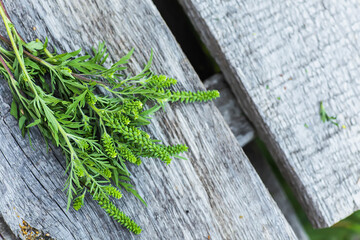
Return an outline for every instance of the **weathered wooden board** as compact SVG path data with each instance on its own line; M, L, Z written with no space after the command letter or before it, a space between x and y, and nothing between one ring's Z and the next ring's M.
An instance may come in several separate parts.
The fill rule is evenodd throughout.
M9 228L8 225L7 225L2 217L0 217L0 240L16 240L16 238L15 236Z
M254 129L246 118L229 86L226 81L223 75L219 73L212 76L204 81L204 86L208 89L218 89L222 97L215 100L214 102L241 146L245 146L243 150L260 177L292 228L299 240L305 240L309 239L295 212L295 211L281 185L277 179L270 166L262 154L260 149L254 141L250 141L255 137Z
M18 234L18 223L22 217L31 225L59 239L205 239L209 236L213 239L294 239L295 235L252 167L220 114L212 103L187 105L175 104L166 109L166 114L158 114L150 130L155 137L163 139L165 143L185 143L189 145L188 161L174 161L169 167L156 160L145 161L141 167L132 168L134 183L149 205L147 208L133 198L126 196L126 200L118 202L118 206L127 214L135 219L144 229L140 236L133 236L104 214L94 202L87 198L85 206L78 213L72 210L65 212L66 198L61 189L65 180L64 172L64 160L55 148L48 154L36 128L31 131L33 139L33 150L29 145L27 139L22 138L17 127L17 122L8 114L10 99L5 81L1 80L0 89L1 102L0 147L0 213L13 232ZM153 71L166 73L180 79L180 89L204 89L201 83L151 1L147 0L101 0L93 1L79 0L71 1L47 0L39 2L34 0L6 2L12 19L20 32L26 39L43 38L47 35L51 43L64 50L74 50L81 46L89 47L105 39L110 49L110 55L117 58L135 46L135 55L130 65L132 71L139 71L149 56L151 47L155 51Z
M219 64L244 111L255 125L259 133L266 142L277 162L291 183L307 214L314 226L319 227L329 226L344 218L360 208L360 187L359 183L360 171L359 159L360 155L359 135L360 110L358 103L360 99L360 56L358 48L360 44L360 2L355 0L338 2L334 0L324 1L307 1L235 0L223 1L179 0L197 28L203 40ZM319 114L319 101L324 101L325 108L330 115L338 115L340 126L345 125L346 129L321 122Z
M295 211L292 205L279 181L272 170L269 164L263 155L261 151L255 142L249 142L243 149L248 158L256 170L258 174L281 210L287 220L294 231L299 240L308 240L309 238L304 228L299 220Z
M241 147L245 146L245 145L255 138L255 130L245 116L232 92L229 86L226 82L222 74L219 73L212 76L204 81L204 85L206 89L217 89L220 93L221 97L215 100L214 102L216 106L219 110L232 131Z

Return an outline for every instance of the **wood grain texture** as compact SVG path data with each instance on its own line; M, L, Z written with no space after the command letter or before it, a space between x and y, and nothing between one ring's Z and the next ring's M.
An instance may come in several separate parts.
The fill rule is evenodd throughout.
M219 73L212 76L204 81L204 86L208 89L218 89L222 97L215 100L214 102L239 143L243 148L246 155L256 170L258 174L282 212L299 240L308 240L309 238L297 216L295 211L280 183L255 141L250 141L254 139L255 133L253 128L245 116L238 103L231 89L227 83L223 75Z
M221 97L215 100L214 102L216 106L219 110L232 131L241 147L245 146L247 144L254 139L255 135L254 129L250 123L245 116L232 92L229 86L226 82L222 74L219 73L212 76L204 81L204 85L206 89L213 90L218 90Z
M209 236L213 239L295 239L296 237L249 162L220 114L212 103L202 104L174 104L166 109L166 113L156 115L150 131L154 137L162 139L165 144L186 143L190 148L186 161L174 161L169 167L156 160L148 160L140 167L131 168L134 184L149 206L147 208L131 196L127 196L116 204L127 214L135 219L144 229L140 236L135 236L122 228L110 218L90 199L86 199L86 205L78 213L73 210L66 212L66 196L61 190L65 181L64 170L64 159L56 148L48 154L36 128L31 130L34 150L28 145L28 140L21 137L16 120L8 114L10 99L5 82L1 79L0 102L1 117L0 130L0 213L13 232L18 234L18 223L22 217L32 226L49 234L57 239L205 239ZM28 39L49 37L49 41L59 49L70 51L84 46L88 49L99 41L106 40L112 57L117 58L135 46L135 53L130 65L131 71L139 71L150 55L150 48L155 51L153 71L168 74L180 80L179 88L188 90L203 89L203 86L154 6L150 0L99 0L95 1L79 0L71 1L47 0L39 2L35 0L6 1L10 14L21 35Z
M0 217L0 240L17 240L17 239L2 217Z
M199 0L179 0L198 30L204 42L210 50L236 94L238 100L246 114L255 125L259 133L266 142L281 169L293 187L309 218L315 227L326 227L332 225L360 208L360 166L359 162L360 152L360 109L358 105L360 98L360 56L359 52L360 40L360 2L355 0L338 2L334 0L324 1L317 0L313 1L237 0L222 1L218 0L203 1ZM319 114L319 101L324 101L325 108L330 115L337 115L340 125L345 125L346 129L321 122ZM306 123L310 128L303 127Z
M294 231L299 240L310 240L304 228L298 218L293 206L286 194L284 190L279 181L272 170L269 164L263 155L261 150L254 140L243 148L246 155L256 170L258 174L269 191L271 195L281 210L287 220Z

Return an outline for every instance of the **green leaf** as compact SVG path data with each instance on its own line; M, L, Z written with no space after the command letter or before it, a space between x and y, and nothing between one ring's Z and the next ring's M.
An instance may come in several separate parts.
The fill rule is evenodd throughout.
M25 122L27 118L25 116L21 116L19 120L19 128L22 129L23 129Z
M179 155L173 155L173 157L184 160L188 160L188 159Z
M129 188L131 189L125 189L134 195L136 197L147 207L147 203L145 201L138 193L135 189Z
M146 116L151 115L158 111L161 107L160 105L156 105L151 108L140 113L141 116L148 117Z
M16 118L17 120L18 118L18 108L17 104L13 98L13 100L11 104L10 114Z
M53 57L45 59L46 61L50 61L57 60L61 62L63 62L69 59L78 55L81 51L81 49L77 49L79 50L73 52L61 54L59 55L57 55Z
M25 58L24 60L24 64L28 67L35 68L33 69L40 70L40 68L37 63L34 62L28 58Z
M55 133L59 132L58 131L58 126L57 121L50 109L49 109L46 105L43 109L46 117L50 125Z
M85 98L88 92L89 91L84 91L83 93L78 96L73 98L75 100L67 107L67 111L64 113L67 115L75 111L78 106L83 107L85 103Z
M62 67L64 68L61 68L60 72L64 75L68 77L73 78L71 69L66 67Z
M333 121L337 119L337 117L335 116L329 116L326 112L323 105L323 104L322 100L320 103L320 118L324 124L327 120L328 121L337 126L339 126L339 123L335 121Z
M41 120L40 119L36 119L35 121L26 126L26 128L29 128L37 125L41 123Z
M133 186L131 184L123 182L119 182L121 186L122 186L126 189L125 190L131 193L136 197L146 206L147 206L147 203L145 201L138 193L134 188L133 190ZM118 178L122 178L121 176Z
M149 70L151 66L153 57L153 51L151 48L151 52L150 57L142 72L145 72Z
M28 130L27 135L28 133L28 138L30 146L33 150L35 150L32 144L30 133Z
M151 124L150 123L150 121L149 121L143 117L142 116L138 116L138 118L130 124L132 125L139 126L143 126Z
M112 65L112 69L114 67L116 67L120 65L128 63L128 62L132 55L134 51L134 48L132 48L128 53L128 54L121 58L119 61Z
M48 45L48 36L47 38L46 36L45 41L43 45L43 49L46 49Z
M112 172L112 178L114 181L116 186L119 186L118 172L117 169L112 169L113 174Z
M19 46L19 50L18 48L19 54L20 55L22 62L23 60L23 46L20 40L18 44Z
M45 47L44 46L41 42L32 41L26 44L25 45L26 48L31 51L41 50Z

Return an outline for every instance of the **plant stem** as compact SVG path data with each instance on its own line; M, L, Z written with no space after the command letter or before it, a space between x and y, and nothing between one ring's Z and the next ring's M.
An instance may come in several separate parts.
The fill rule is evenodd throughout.
M3 66L8 74L9 74L9 76L12 86L13 84L14 89L17 93L19 95L21 94L25 99L26 97L26 95L21 90L16 87L16 81L12 73L8 67L5 61L1 55L0 56L0 61ZM23 100L22 103L24 104Z
M0 14L2 18L7 32L10 39L10 41L17 59L18 59L20 66L24 73L27 80L30 81L32 81L31 80L30 76L29 76L22 58L20 55L12 33L11 28L9 25L9 23L11 23L7 16L7 15L5 12L3 4L1 4L0 13ZM33 92L37 95L36 91ZM30 85L32 85L31 83Z
M108 86L112 86L110 84L102 81L92 79L88 78L85 77L79 74L73 73L71 73L72 76L80 80L87 82L94 82L100 85Z

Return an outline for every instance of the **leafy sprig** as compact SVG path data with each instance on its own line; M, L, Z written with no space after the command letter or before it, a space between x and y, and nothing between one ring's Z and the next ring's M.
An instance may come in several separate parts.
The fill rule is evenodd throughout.
M0 11L9 39L1 35L0 39L10 48L0 47L0 71L7 81L13 95L13 101L11 105L11 114L19 120L19 127L24 135L32 127L37 126L47 142L51 142L62 149L66 158L66 169L67 177L65 188L68 200L67 209L72 205L78 211L84 203L85 194L90 194L108 214L135 234L141 233L141 228L114 205L113 200L122 198L122 190L132 193L145 204L145 202L132 185L127 164L141 165L141 158L158 158L167 164L171 162L173 157L183 159L178 155L188 150L187 146L182 144L171 146L159 144L160 140L153 139L140 127L150 124L151 116L168 102L199 102L211 100L219 96L218 91L174 91L170 89L177 81L162 75L156 75L150 71L152 56L141 72L134 76L126 76L123 71L133 53L133 50L109 67L103 65L108 58L107 47L101 42L93 52L80 57L81 49L73 52L59 54L48 50L48 40L25 42L17 32L7 14L2 1ZM99 88L104 89L106 93L102 93ZM150 100L152 107L147 105Z

